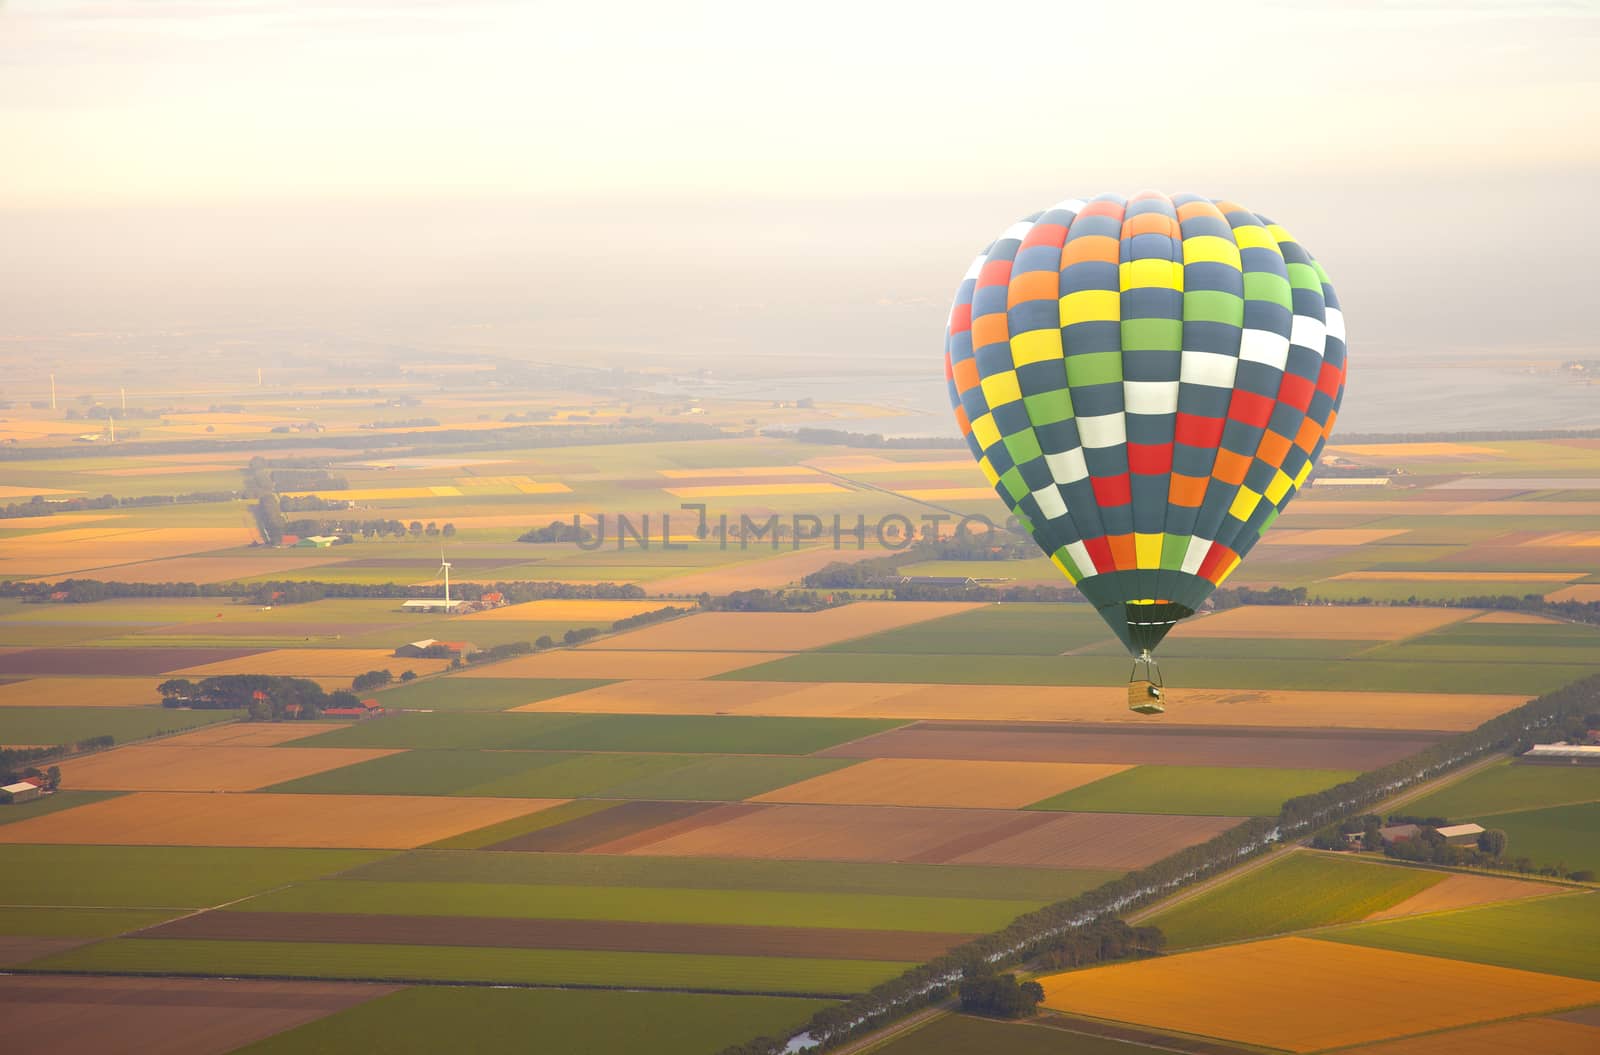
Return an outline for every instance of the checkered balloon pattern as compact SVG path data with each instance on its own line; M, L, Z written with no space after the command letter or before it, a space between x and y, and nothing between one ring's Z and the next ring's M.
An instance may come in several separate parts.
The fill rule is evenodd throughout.
M1064 201L1011 226L977 258L961 283L946 327L946 378L957 421L983 473L1052 561L1082 591L1135 655L1154 646L1229 576L1308 478L1336 420L1346 381L1345 330L1336 295L1323 269L1282 227L1234 203L1191 195L1146 194Z

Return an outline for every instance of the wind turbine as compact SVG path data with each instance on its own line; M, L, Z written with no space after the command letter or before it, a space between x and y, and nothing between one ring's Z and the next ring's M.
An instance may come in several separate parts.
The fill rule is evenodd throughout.
M449 575L451 566L451 562L444 559L445 555L443 546L441 546L441 561L440 572L442 573L444 582L444 600L447 608L450 604L449 581Z

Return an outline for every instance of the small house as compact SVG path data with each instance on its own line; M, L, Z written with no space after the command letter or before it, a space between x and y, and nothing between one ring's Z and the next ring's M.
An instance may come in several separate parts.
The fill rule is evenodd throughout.
M0 786L0 803L19 804L40 798L43 794L40 786L30 781L24 780Z
M1483 834L1485 830L1481 825L1474 823L1441 826L1435 830L1444 838L1447 844L1454 845L1470 845L1476 843L1479 836Z

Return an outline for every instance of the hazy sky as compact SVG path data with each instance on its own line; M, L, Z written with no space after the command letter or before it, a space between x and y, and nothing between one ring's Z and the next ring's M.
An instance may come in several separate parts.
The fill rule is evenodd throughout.
M1048 3L546 3L535 0L0 0L0 334L195 325L241 328L307 325L408 332L433 342L486 334L541 354L884 358L937 357L945 305L971 254L1013 219L1063 197L1152 187L1233 197L1287 225L1328 267L1346 303L1355 354L1441 354L1455 349L1594 349L1587 259L1600 231L1590 204L1600 180L1600 1L1414 0L1410 2Z

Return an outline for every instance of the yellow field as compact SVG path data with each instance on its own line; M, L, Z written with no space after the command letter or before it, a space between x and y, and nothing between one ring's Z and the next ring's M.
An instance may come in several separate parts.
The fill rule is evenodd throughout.
M808 613L709 612L641 628L584 646L594 650L693 651L711 646L724 651L806 650L964 612L983 606L975 603L910 602L858 602Z
M661 469L656 471L662 476L671 479L731 478L777 476L814 477L819 474L811 467L795 465L783 465L781 466L753 466L695 469Z
M1511 611L1488 611L1474 618L1471 622L1478 623L1505 624L1537 624L1550 625L1559 621L1530 613Z
M373 795L227 794L181 792L137 792L0 826L0 843L40 844L325 847L363 849L407 849L555 806L568 800Z
M1574 601L1582 603L1592 603L1600 600L1600 583L1571 585L1547 595L1545 600L1552 601Z
M555 649L546 652L468 668L454 676L501 678L563 678L700 679L786 657L788 653L754 652L618 652L582 649Z
M1185 620L1172 630L1172 639L1219 638L1261 638L1395 641L1425 633L1479 614L1476 609L1322 606L1285 607L1263 606L1241 607Z
M0 517L0 529L23 529L35 532L42 531L54 531L63 527L112 520L126 519L126 514L108 513L56 513L47 518L33 517Z
M921 501L982 501L996 498L995 490L987 487L950 487L944 488L910 489L901 490L896 492L906 498Z
M16 486L0 484L0 499L27 499L38 496L83 494L78 490L67 490L29 486Z
M1029 762L956 761L888 758L870 760L759 795L751 801L853 805L930 806L1007 809L1017 809L1131 768L1125 765Z
M39 677L0 685L0 707L118 707L151 706L161 702L155 687L166 678Z
M1261 545L1287 545L1341 547L1358 547L1405 534L1406 530L1396 529L1328 528L1318 529L1291 529L1269 533L1262 538Z
M451 666L449 659L401 658L393 656L390 649L279 649L248 656L201 665L174 672L173 677L196 678L235 674L262 674L317 678L351 677L372 670L388 669L397 674L407 669L415 670L418 674L433 673Z
M771 483L685 486L663 488L667 493L680 498L710 498L833 494L846 493L847 489L836 484L827 482L809 483Z
M345 558L328 554L327 549L270 555L180 556L123 564L96 570L94 577L103 581L130 583L188 582L203 584L234 581L255 576L305 570L339 562Z
M1564 583L1585 577L1587 572L1481 572L1447 571L1374 571L1348 571L1332 577L1332 581L1404 581L1427 582L1539 582Z
M611 622L668 607L693 606L691 601L644 600L543 599L474 613L461 617L466 622L543 621Z
M269 747L348 727L349 723L318 721L314 722L227 722L202 727L180 735L163 739L153 746L165 747L198 747L216 745L240 747Z
M1522 544L1530 546L1587 547L1600 547L1600 531L1578 531L1558 533L1539 537Z
M246 545L258 539L242 514L237 524L187 528L135 529L106 524L35 532L6 540L0 551L0 578L50 577L142 561L148 561Z
M1380 457L1441 457L1504 456L1504 450L1494 448L1447 442L1429 443L1392 443L1341 445L1332 445L1327 448L1329 452L1357 456Z
M1600 983L1432 957L1298 938L1281 938L1044 977L1045 1006L1070 1013L1298 1052L1354 1045L1514 1016L1546 1012L1600 1001Z
M1524 696L1333 691L1193 689L1174 690L1167 696L1170 708L1165 716L1136 716L1117 704L1126 697L1108 686L1044 686L859 683L702 682L687 679L704 675L634 675L633 656L614 653L610 674L548 676L650 678L620 681L551 700L527 704L514 710L591 713L716 714L982 721L1071 722L1267 727L1468 730L1527 701ZM497 663L483 670L485 676L504 667Z
M224 745L178 746L165 745L127 746L62 763L63 782L68 788L92 790L227 792L247 791L397 753L393 750L292 748Z
M1600 1028L1575 1022L1546 1018L1534 1018L1498 1023L1365 1046L1355 1050L1350 1055L1520 1055L1593 1055L1600 1047Z

